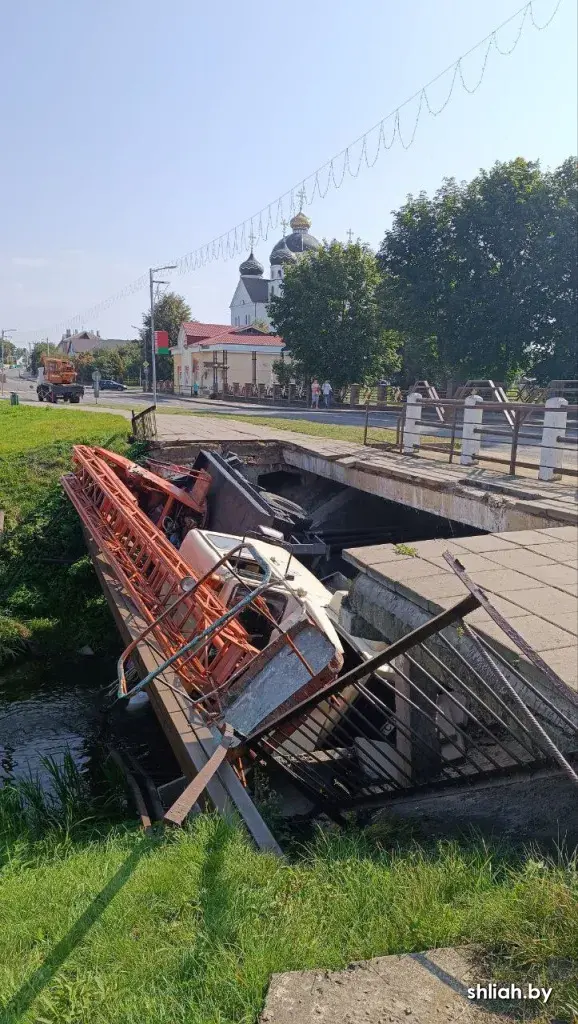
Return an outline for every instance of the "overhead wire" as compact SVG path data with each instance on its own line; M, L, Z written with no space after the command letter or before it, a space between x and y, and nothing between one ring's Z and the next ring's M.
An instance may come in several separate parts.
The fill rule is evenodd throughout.
M539 23L534 16L534 0L529 1L384 117L310 174L258 211L225 232L188 253L170 260L180 275L191 273L213 262L231 259L246 251L250 244L268 239L270 233L277 230L280 223L291 218L299 207L311 206L316 197L323 200L331 189L340 190L347 176L355 180L364 168L371 171L384 150L389 152L397 139L404 150L408 150L414 143L423 112L437 118L446 109L452 98L457 81L468 95L473 95L480 87L485 77L491 50L502 56L510 56L519 44L525 28L531 27L540 32L548 28L560 8L562 0L558 0L546 22ZM117 303L144 289L149 284L149 274L145 273L118 292L92 307L47 328L18 332L22 335L39 335L80 326L96 318ZM473 54L484 48L479 75L474 85L467 84L462 63ZM439 107L433 107L427 91L451 73L451 78L447 95ZM518 19L519 23L516 36L509 48L504 49L499 45L498 33ZM402 132L401 111L418 101L412 130L405 136ZM391 122L391 136L386 127Z

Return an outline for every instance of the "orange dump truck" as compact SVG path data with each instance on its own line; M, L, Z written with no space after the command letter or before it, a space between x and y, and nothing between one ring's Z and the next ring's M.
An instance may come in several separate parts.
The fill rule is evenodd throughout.
M77 374L72 363L68 360L42 355L41 364L38 375L37 393L39 401L46 401L56 404L59 398L74 404L79 403L84 394L84 387L76 382Z

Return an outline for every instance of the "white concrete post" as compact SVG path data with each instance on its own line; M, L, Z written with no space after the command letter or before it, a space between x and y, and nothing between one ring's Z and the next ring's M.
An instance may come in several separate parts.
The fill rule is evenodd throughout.
M558 437L565 434L567 418L566 408L569 402L562 397L556 396L548 399L545 404L543 427L540 454L540 463L538 476L541 481L552 481L559 475L558 471L563 467L563 450L558 441Z
M403 454L412 454L415 448L419 448L421 429L421 409L422 395L416 392L407 395L406 412L403 433Z
M482 406L483 400L481 396L473 394L465 398L463 414L462 447L460 461L461 465L471 466L479 452L481 444L481 435L475 431L482 425L483 410Z

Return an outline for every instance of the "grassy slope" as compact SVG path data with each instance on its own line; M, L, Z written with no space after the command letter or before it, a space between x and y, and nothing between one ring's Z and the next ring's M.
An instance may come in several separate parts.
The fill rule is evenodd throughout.
M490 964L490 977L552 985L551 956L571 958L578 947L578 885L575 867L547 866L539 861L509 862L479 843L470 849L447 843L427 851L389 852L359 835L320 834L315 844L291 865L253 852L240 831L206 815L189 829L146 839L134 831L116 828L97 842L87 843L12 847L0 884L0 1021L61 1024L255 1024L271 972L309 968L341 968L354 959L476 940L502 954ZM548 1010L570 1020L571 981L557 983Z
M0 551L0 664L20 652L27 640L43 653L62 653L89 644L96 650L106 643L111 633L111 619L86 552L77 516L62 492L58 478L69 468L73 442L84 442L126 446L127 422L123 417L105 414L88 414L66 409L38 408L22 405L15 407L0 403L0 507L6 511L5 534Z
M121 416L95 413L90 415L70 409L46 407L39 408L23 405L12 407L5 403L0 403L0 507L7 511L12 520L32 507L39 494L45 490L47 485L55 483L60 475L70 464L70 452L73 443L101 443L117 435L127 436L128 422Z

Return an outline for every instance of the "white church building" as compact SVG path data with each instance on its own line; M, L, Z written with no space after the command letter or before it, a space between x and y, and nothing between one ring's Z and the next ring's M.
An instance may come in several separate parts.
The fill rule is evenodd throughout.
M270 256L270 278L263 277L264 268L251 251L247 259L239 265L240 277L230 305L232 327L246 327L258 320L269 326L268 303L273 296L280 294L286 265L298 259L300 254L320 248L320 242L308 232L312 222L301 210L290 221L291 233L281 238L272 249Z
M239 265L240 276L230 306L230 325L194 322L181 324L176 346L172 347L175 392L180 393L217 393L231 390L235 393L253 394L275 382L273 363L283 357L284 340L272 332L268 309L269 300L281 292L286 265L298 260L301 254L320 248L320 243L309 233L310 221L301 210L290 222L291 233L283 236L274 246L270 255L270 278L264 278L264 268L251 251L247 259Z

